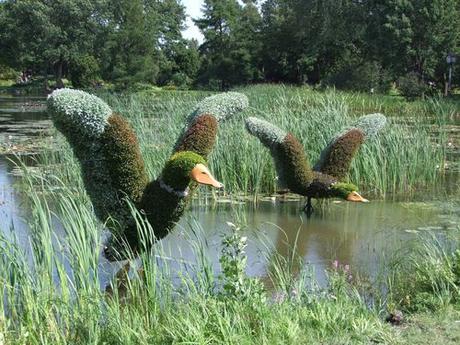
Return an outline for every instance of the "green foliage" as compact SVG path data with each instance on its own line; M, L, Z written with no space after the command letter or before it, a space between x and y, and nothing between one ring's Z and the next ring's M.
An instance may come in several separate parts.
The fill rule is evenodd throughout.
M219 259L221 270L220 280L223 288L221 294L223 298L232 298L241 301L249 301L254 304L265 303L266 297L262 283L256 278L250 278L246 275L247 259L245 249L247 246L247 237L243 236L241 228L232 223L227 223L231 229L231 233L223 236L221 255Z
M258 54L261 45L259 39L261 18L253 1L247 1L243 7L235 0L205 0L203 7L203 17L195 21L205 38L206 42L202 47L202 62L199 80L202 84L211 85L215 82L220 90L224 90L231 86L258 80L260 79L261 73L258 64Z
M177 276L168 252L156 245L154 254L141 255L142 273L132 272L132 279L125 282L125 289L108 294L101 291L100 282L103 278L99 259L100 227L85 199L84 194L74 188L77 180L73 178L70 185L35 170L25 170L23 190L31 209L31 245L27 255L17 242L0 234L0 279L4 293L0 306L2 317L0 324L1 340L7 344L41 343L64 344L120 343L127 344L204 343L208 342L242 344L262 343L279 344L340 344L397 343L403 338L410 344L413 338L407 336L407 332L417 333L417 339L426 338L426 327L434 334L444 334L447 328L455 345L457 327L451 322L458 319L458 312L452 314L452 308L457 308L456 304L439 303L440 296L452 296L453 290L441 281L449 276L442 267L447 262L442 254L431 259L436 241L432 239L419 251L409 250L399 261L411 265L387 267L392 283L387 285L388 296L372 295L372 304L368 299L369 295L361 290L357 279L351 277L356 271L338 263L330 269L320 285L304 262L306 269L288 277L288 281L271 274L268 287L262 288L261 278L242 276L242 264L233 265L232 257L239 263L245 260L243 234L230 235L227 260L234 269L229 269L231 285L238 287L239 294L224 294L225 290L211 289L206 283L212 270L211 265L206 261L187 266ZM418 286L411 283L420 271L441 278L434 293L419 293L418 301L423 298L436 310L427 314L404 314L407 319L403 328L392 327L384 322L382 312L384 305L396 292L395 277L411 296L415 296ZM189 240L195 258L212 249L206 245L205 234L199 226L192 224L184 230L198 235ZM272 272L292 272L279 253L269 251L262 254L273 258L269 263ZM62 224L66 239L53 236L53 224L57 221ZM441 329L433 331L437 318L445 318ZM243 285L236 284L238 275L242 277ZM426 317L431 322L421 322L420 316ZM53 249L53 242L57 244L62 250Z
M460 34L460 6L457 0L420 0L415 2L398 0L386 3L382 6L375 6L375 21L378 26L372 32L382 29L375 42L377 51L383 64L393 69L397 76L403 76L408 71L414 71L426 81L444 81L444 75L446 71L446 56L449 51L458 51Z
M384 70L378 62L359 62L361 63L347 64L338 70L325 78L323 83L328 86L330 85L340 89L357 91L371 93L381 93L386 94L390 90L391 84L391 77L386 70Z
M411 100L416 99L414 98L421 97L427 90L427 86L416 72L411 72L403 76L398 79L398 86L402 94L406 99Z
M80 56L73 59L69 67L70 71L70 78L73 87L77 88L92 87L96 86L96 83L100 77L100 68L97 59L93 56L88 54L86 55Z
M452 255L452 270L455 276L455 281L457 285L460 289L460 249L457 249Z
M0 80L16 80L19 74L19 73L12 68L5 65L2 65L0 62Z
M58 87L63 87L62 78L66 68L74 60L81 56L92 53L100 42L96 43L99 34L102 30L101 24L103 15L104 0L90 1L69 0L57 1L31 1L27 0L13 1L8 0L2 3L3 12L0 18L0 35L5 46L0 55L12 66L23 69L32 68L46 76L51 71L55 76Z
M392 292L390 302L408 311L433 311L444 308L451 302L457 303L460 299L460 286L458 283L458 246L459 242L458 229L456 229L448 237L449 245L432 233L421 235L417 242L410 244L394 258L393 266L391 266L395 273L391 276L390 283L392 287Z

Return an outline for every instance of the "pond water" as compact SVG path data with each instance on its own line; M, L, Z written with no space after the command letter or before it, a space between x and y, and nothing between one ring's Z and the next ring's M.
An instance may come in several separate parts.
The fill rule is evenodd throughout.
M264 259L276 252L288 257L295 244L297 253L313 266L320 279L324 271L336 260L343 264L349 264L353 270L358 270L364 274L373 275L382 268L382 261L404 246L419 233L433 231L443 234L455 229L459 220L460 211L458 203L447 202L458 190L458 175L451 175L439 197L435 198L431 195L419 201L373 201L368 204L360 204L341 202L328 202L324 207L318 206L310 220L300 211L303 205L301 201L266 198L257 205L234 203L222 200L211 206L194 203L174 232L161 242L164 254L176 267L184 267L177 262L182 261L192 264L197 261L190 240L190 223L198 224L201 229L200 238L207 243L207 255L216 272L220 269L218 260L222 237L230 228L227 222L241 224L248 238L248 271L249 275L266 276L271 268ZM51 124L43 107L44 98L24 98L2 97L0 101L0 143L11 141L11 145L27 141L31 136L44 135ZM6 155L0 155L0 230L7 234L13 227L20 244L26 247L28 243L26 219L28 211L23 206L22 196L14 190L13 185L17 177L12 174L15 166ZM108 262L101 256L101 286L105 285L119 265Z

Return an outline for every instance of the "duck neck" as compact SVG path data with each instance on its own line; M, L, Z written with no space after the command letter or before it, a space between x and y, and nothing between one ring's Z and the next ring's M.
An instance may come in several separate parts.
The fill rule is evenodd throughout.
M190 189L188 185L182 187L176 188L167 183L163 178L164 177L160 177L158 180L160 188L161 188L167 192L172 194L180 198L184 198L188 196L190 192Z

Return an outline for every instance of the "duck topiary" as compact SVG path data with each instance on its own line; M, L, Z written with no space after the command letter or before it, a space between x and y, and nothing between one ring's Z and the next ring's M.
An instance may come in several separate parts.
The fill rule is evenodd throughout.
M113 112L109 106L98 97L82 91L69 89L60 89L53 92L48 98L48 110L57 129L65 136L80 164L84 184L97 217L106 224L113 234L105 250L105 257L111 261L125 259L132 253L136 254L141 250L148 250L154 242L166 236L173 228L184 212L186 206L198 184L208 185L218 188L222 187L207 168L207 159L215 143L219 122L228 118L247 107L248 103L247 97L241 93L231 92L216 95L206 98L199 103L188 118L183 131L175 145L172 154L166 163L159 177L149 182L136 134L125 118ZM141 238L131 204L135 207L151 226L153 233L145 238Z
M371 114L359 118L357 122L334 137L321 154L318 162L312 169L305 154L303 146L292 133L287 132L268 122L257 118L251 117L246 120L246 128L248 132L258 138L264 146L268 148L274 160L277 173L279 186L292 192L307 197L307 201L304 210L309 217L313 211L311 199L328 198L335 197L356 202L369 202L358 193L358 189L354 184L344 182L353 158L365 139L376 135L384 126L386 122L385 116L381 114Z

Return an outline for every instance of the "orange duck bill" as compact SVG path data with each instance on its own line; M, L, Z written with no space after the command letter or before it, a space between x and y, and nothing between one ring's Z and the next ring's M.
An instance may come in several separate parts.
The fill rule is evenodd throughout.
M223 184L219 182L214 178L209 170L205 165L201 164L197 164L192 170L190 175L193 180L200 184L209 185L210 185L216 188L222 188Z
M359 193L355 192L351 192L347 197L346 199L347 201L358 202L362 202L366 203L370 201L362 197Z

